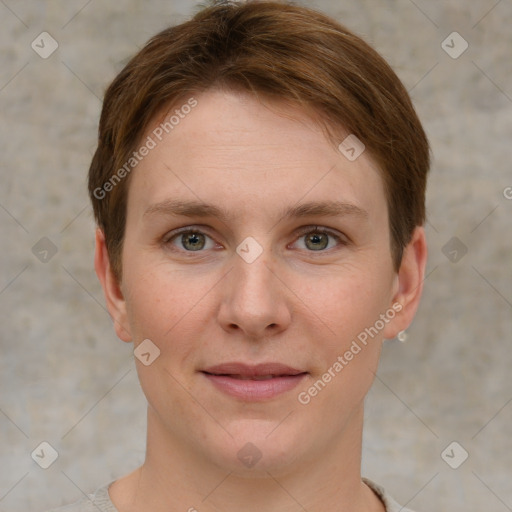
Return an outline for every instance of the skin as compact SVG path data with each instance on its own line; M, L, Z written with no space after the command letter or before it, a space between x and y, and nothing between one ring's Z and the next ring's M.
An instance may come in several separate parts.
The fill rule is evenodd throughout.
M367 151L352 163L335 148L305 112L281 103L262 103L248 94L211 90L195 96L199 105L140 162L131 177L122 261L123 275L120 283L113 277L102 232L97 229L95 265L119 338L136 346L148 338L160 349L160 355L149 367L135 359L141 385L148 401L147 457L142 467L110 486L110 497L120 512L141 510L164 511L299 511L384 511L384 505L360 479L363 402L375 376L383 339L391 339L410 325L421 295L427 252L423 227L416 227L398 273L393 270L386 200L381 176ZM309 373L297 388L265 401L249 403L218 391L199 370L228 361L280 362ZM403 309L307 404L298 403L297 394L311 387L350 346L354 338L398 302ZM362 209L366 215L314 216L284 219L282 209L309 201L342 201ZM230 218L174 216L161 211L144 212L170 199L211 203L227 210ZM249 264L235 250L247 236L256 239L263 252ZM263 456L252 468L243 464L236 453L250 441ZM187 226L202 232L188 244L173 230ZM341 238L321 236L310 242L317 226L328 229ZM156 118L145 136L161 121Z

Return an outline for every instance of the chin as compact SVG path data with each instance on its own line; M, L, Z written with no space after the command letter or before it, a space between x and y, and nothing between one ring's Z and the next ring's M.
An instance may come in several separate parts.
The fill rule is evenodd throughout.
M287 468L295 462L304 446L304 440L299 439L296 429L290 428L290 424L281 424L264 420L245 420L230 424L227 429L233 437L226 436L225 441L228 443L217 447L217 461L224 469L246 477L263 477L268 478L268 472L275 474L285 472Z

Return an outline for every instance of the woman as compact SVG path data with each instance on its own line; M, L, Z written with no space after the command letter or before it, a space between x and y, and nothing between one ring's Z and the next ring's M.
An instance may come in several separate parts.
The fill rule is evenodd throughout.
M89 191L97 222L95 265L119 339L133 343L139 379L148 401L147 453L144 465L64 510L71 511L285 511L405 511L377 484L361 477L361 447L364 399L374 379L383 340L396 337L411 323L421 296L427 251L424 232L426 179L429 168L429 144L406 91L387 63L363 41L334 20L312 10L283 2L216 3L198 12L192 20L159 33L128 63L106 91L100 123L98 145L89 171Z

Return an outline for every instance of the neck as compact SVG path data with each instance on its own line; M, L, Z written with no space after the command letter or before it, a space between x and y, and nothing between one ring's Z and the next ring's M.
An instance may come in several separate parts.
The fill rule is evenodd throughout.
M301 509L310 511L337 512L342 509L357 512L384 512L384 507L377 497L360 479L363 408L361 407L349 420L341 435L323 447L317 445L308 459L293 460L288 468L273 469L269 468L243 475L205 459L198 450L187 445L186 440L179 440L170 436L152 409L148 408L148 429L146 459L143 465L131 474L115 482L109 490L113 503L120 512L151 510L155 512L232 512L240 510L247 512L291 512Z

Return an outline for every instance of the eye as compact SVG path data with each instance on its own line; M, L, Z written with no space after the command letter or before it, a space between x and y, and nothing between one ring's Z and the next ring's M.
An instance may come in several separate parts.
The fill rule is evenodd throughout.
M208 235L197 229L186 228L167 236L164 240L164 244L176 247L176 250L184 250L187 252L198 252L204 249L212 249L214 244L213 241ZM207 248L207 241L210 240L211 244Z
M299 239L305 238L304 247L310 251L323 251L328 248L332 248L333 244L330 245L329 238L334 239L337 243L337 245L347 245L347 241L337 234L328 229L316 226L308 226L301 229L299 233Z
M188 227L169 233L163 240L164 246L171 246L171 250L189 252L201 252L215 247L215 243L212 238L201 230ZM304 249L310 252L323 252L337 245L347 245L348 241L341 236L330 230L322 227L314 226L306 226L299 231L298 236L299 240L304 238L304 245L299 249Z

